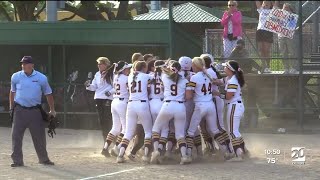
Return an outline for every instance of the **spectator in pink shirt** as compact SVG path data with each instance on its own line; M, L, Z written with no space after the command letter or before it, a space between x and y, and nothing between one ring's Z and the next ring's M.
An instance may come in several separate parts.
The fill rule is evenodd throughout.
M224 56L225 59L229 57L231 53L231 52L235 47L238 39L241 39L242 31L242 16L241 12L237 10L238 3L235 1L228 1L228 10L224 12L221 22L221 24L224 28L223 33Z

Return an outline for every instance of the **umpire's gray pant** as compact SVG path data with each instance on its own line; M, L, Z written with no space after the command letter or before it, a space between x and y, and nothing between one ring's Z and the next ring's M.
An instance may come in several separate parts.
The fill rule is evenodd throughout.
M22 143L25 130L29 128L31 134L35 149L37 153L40 162L44 162L49 160L47 153L46 146L46 142L45 123L42 118L41 112L38 108L34 109L25 109L17 105L14 110L13 122L12 129L12 148L13 152L11 156L14 163L23 163Z

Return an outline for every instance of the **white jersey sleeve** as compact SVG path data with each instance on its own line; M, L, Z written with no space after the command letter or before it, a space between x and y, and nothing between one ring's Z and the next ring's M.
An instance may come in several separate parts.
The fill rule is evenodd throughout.
M226 102L230 102L239 101L242 99L241 94L242 96L241 92L241 88L239 83L235 75L233 75L227 82L225 88L226 92L230 92L234 93L234 95L230 100L226 100Z
M238 88L239 88L239 84L235 76L234 76L229 80L228 81L226 85L226 89L224 89L228 92L237 92Z
M127 99L129 98L128 83L128 76L124 75L125 74L121 74L119 75L115 75L114 78L113 85L115 90L115 94L112 96L115 98L123 98Z
M150 76L147 74L140 72L139 71L135 78L135 80L132 78L134 78L134 74L132 73L129 75L128 80L129 96L129 100L134 100L132 101L141 100L148 100L148 89L150 81Z

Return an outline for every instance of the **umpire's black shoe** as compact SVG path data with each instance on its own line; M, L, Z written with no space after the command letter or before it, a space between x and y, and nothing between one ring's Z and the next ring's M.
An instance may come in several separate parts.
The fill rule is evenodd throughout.
M54 164L55 163L49 160L42 162L40 162L40 164L45 165L53 166Z
M21 167L25 165L22 163L13 163L12 162L11 167Z

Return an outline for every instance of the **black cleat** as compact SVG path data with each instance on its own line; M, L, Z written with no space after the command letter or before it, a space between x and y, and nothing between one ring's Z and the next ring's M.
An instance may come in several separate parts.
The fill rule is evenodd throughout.
M11 167L21 167L25 165L22 163L13 163L12 162Z
M54 164L55 163L49 160L42 162L40 162L40 164L45 165L53 166Z

